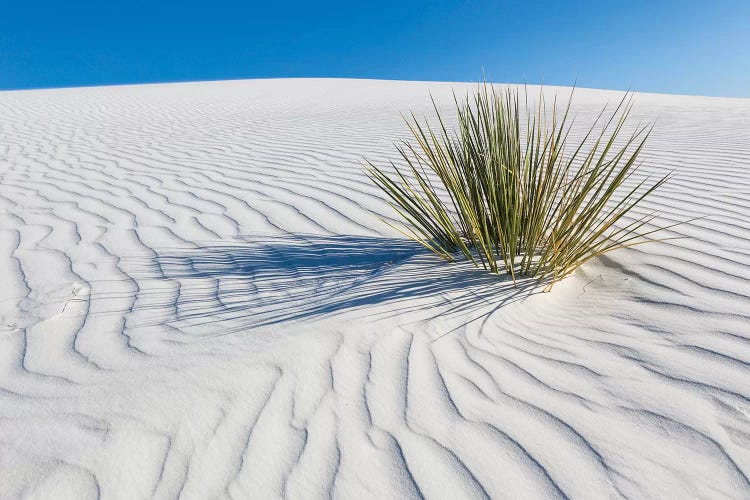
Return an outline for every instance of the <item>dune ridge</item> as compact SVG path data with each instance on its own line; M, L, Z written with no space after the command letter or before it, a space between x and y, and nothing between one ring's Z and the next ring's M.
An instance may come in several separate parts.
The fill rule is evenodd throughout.
M6 92L0 96L0 498L749 498L750 487L750 100L635 93L634 120L657 121L643 160L642 175L674 173L674 178L643 204L639 213L656 210L660 226L698 217L665 233L684 238L611 253L585 266L545 295L526 282L518 287L463 264L445 265L385 225L394 213L363 172L362 157L381 163L396 157L393 142L408 135L399 112L430 115L429 91L449 111L452 91L465 92L471 85L454 83L305 79L239 81ZM582 126L607 102L615 105L622 93L577 88L573 107ZM569 89L549 87L544 92L567 95Z

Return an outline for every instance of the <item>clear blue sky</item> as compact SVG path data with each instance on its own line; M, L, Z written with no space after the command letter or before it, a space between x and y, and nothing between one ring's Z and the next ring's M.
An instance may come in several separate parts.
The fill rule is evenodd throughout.
M423 80L477 81L483 68L490 79L499 82L527 82L605 88L674 93L750 97L750 0L556 1L535 0L441 2L437 1L299 2L158 1L37 2L33 0L6 0L0 8L0 89L273 77L345 77Z

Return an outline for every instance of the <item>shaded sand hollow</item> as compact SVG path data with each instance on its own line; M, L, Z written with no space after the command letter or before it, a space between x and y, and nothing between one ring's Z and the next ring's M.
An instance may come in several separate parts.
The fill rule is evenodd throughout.
M643 175L674 172L675 178L644 204L639 214L658 210L660 225L700 217L663 234L687 237L618 252L590 263L545 295L461 265L443 265L380 221L393 213L362 172L362 156L381 163L394 156L393 141L407 136L399 112L430 113L429 91L441 105L450 105L451 89L466 92L467 84L349 80L261 80L12 92L0 92L0 495L4 498L440 498L749 498L750 490L750 100L635 94L634 120L657 121L644 158ZM574 100L578 123L585 124L606 101L615 105L621 93L579 89Z

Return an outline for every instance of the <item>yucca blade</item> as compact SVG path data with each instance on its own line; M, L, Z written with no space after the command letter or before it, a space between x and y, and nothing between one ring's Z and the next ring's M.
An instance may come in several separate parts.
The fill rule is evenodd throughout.
M407 142L398 150L409 171L407 176L392 163L395 177L369 163L368 173L373 181L389 197L391 205L407 224L398 230L448 261L453 261L458 252L476 265L495 273L505 270L515 282L519 273L549 282L550 286L593 258L614 250L648 242L644 237L659 229L640 234L640 229L654 220L651 214L622 225L622 221L648 196L668 180L666 176L650 184L647 177L628 189L629 181L638 169L637 161L651 132L651 126L637 126L629 136L620 141L632 107L632 94L626 93L610 114L603 108L580 140L570 146L573 118L571 114L572 93L560 115L556 96L549 114L541 91L535 108L530 105L528 91L524 96L526 115L521 114L518 93L508 88L500 89L483 81L472 95L461 101L453 94L457 112L455 128L449 128L433 98L432 103L437 120L437 128L419 122L413 113L405 117L414 142Z

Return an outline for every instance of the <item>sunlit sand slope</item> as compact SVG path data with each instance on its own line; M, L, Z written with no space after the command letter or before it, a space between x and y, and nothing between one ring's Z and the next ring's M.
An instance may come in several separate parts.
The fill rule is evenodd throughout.
M750 100L635 94L634 120L656 120L641 175L674 173L674 179L644 203L639 215L658 210L660 225L691 220L662 234L682 238L613 253L589 263L545 295L462 265L444 265L383 223L394 214L363 173L362 157L382 164L394 156L393 142L407 135L399 112L430 113L429 92L450 115L451 91L466 92L467 84L338 80L267 80L0 93L0 497L5 498L459 498L749 498L750 458ZM617 104L620 93L578 89L574 100L578 124L585 125L606 102Z

